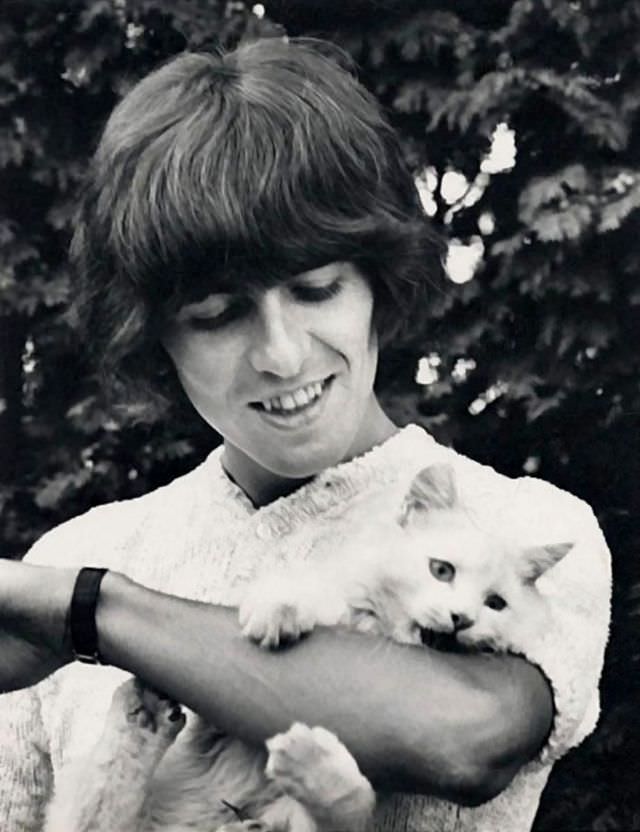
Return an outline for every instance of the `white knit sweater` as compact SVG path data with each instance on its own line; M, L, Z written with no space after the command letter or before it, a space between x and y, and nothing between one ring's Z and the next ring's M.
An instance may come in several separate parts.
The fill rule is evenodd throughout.
M223 472L219 448L194 470L144 497L100 506L46 534L29 553L29 561L64 566L102 565L126 574L146 586L203 601L234 605L244 584L259 571L313 556L313 547L330 539L338 547L358 519L366 518L367 502L380 506L382 494L392 518L415 472L432 462L448 462L454 467L459 494L487 530L516 535L525 545L575 540L571 552L537 583L551 603L553 624L523 651L542 669L553 685L556 713L552 735L539 758L525 766L500 796L478 808L464 808L434 798L399 795L381 797L376 822L377 832L509 832L525 832L531 825L553 762L593 731L599 712L598 684L608 632L611 577L607 545L587 504L543 481L530 478L511 479L439 445L420 428L412 424L365 455L326 471L292 494L257 510ZM38 832L55 777L64 762L88 752L97 741L114 690L127 674L113 668L95 668L74 663L32 689L0 696L0 824L3 832Z

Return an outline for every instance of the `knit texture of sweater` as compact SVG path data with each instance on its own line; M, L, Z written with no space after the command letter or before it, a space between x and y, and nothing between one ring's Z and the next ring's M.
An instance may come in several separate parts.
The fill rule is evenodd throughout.
M105 566L154 589L205 602L235 605L248 581L260 573L312 557L314 548L329 541L336 546L347 540L355 522L366 522L367 506L387 505L391 522L414 475L428 464L446 462L453 467L460 499L486 530L520 540L523 546L571 541L575 544L567 556L537 582L551 609L551 625L535 635L521 652L544 672L553 689L555 714L551 735L538 757L523 767L499 797L472 809L434 798L399 794L379 796L375 832L525 832L530 829L552 764L594 730L599 713L598 685L608 633L611 580L608 549L590 508L577 498L539 479L506 477L435 442L421 427L410 425L364 455L325 471L290 495L257 509L223 471L220 447L193 471L142 497L100 506L44 535L27 556L30 562L68 567ZM0 696L0 815L2 832L39 832L57 773L66 762L91 752L99 738L113 692L128 674L114 668L70 664L31 689ZM402 693L398 691L398 708L402 708Z

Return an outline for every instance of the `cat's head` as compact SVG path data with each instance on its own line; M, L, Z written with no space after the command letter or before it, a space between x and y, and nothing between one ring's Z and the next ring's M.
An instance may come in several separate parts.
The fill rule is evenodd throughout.
M434 465L420 471L413 481L404 501L398 521L404 530L406 540L403 555L409 559L411 569L415 574L415 585L405 600L410 614L419 626L427 631L454 634L461 644L500 648L507 646L513 634L521 631L523 626L539 626L545 604L536 587L537 580L565 556L573 544L564 542L533 546L523 546L483 530L464 509L458 498L452 468L447 465Z

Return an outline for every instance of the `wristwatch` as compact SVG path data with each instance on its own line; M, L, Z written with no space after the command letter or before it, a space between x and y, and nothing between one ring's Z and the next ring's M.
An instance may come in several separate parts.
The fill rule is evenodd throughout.
M79 570L74 586L69 613L69 627L72 652L75 659L81 662L91 664L104 664L99 653L97 632L95 616L101 582L108 569L102 568L85 567Z

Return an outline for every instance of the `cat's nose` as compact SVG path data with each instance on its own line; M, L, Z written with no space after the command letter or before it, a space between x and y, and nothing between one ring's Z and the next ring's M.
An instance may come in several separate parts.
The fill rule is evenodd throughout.
M472 626L473 620L463 613L451 613L451 618L453 623L454 633L462 630L467 629Z

